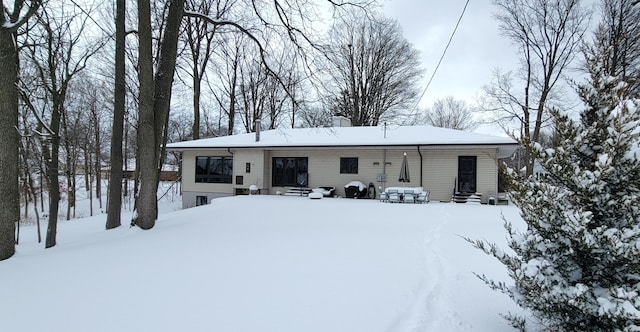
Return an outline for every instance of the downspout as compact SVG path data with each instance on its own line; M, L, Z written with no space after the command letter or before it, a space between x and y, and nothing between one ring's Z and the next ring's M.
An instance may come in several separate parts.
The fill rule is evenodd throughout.
M387 149L384 149L383 152L383 180L382 182L383 186L382 190L384 190L386 187L386 173L387 155Z
M418 144L417 149L417 151L420 157L420 187L424 186L423 185L423 158L422 154L420 150L420 146Z
M228 153L232 156L233 163L234 165L233 169L232 182L232 187L233 191L232 195L234 196L236 195L235 186L236 186L235 181L235 169L236 169L235 165L235 161L234 154L231 150L229 146L227 149Z

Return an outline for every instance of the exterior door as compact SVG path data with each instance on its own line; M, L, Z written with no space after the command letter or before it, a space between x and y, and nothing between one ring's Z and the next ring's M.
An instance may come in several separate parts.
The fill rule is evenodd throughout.
M463 193L476 193L476 181L477 173L476 169L477 161L477 156L459 156L458 165L458 186L457 191Z

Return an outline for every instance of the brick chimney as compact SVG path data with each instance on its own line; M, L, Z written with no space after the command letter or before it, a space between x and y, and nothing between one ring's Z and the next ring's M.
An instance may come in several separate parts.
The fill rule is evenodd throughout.
M255 122L255 141L258 142L260 141L261 125L261 119L257 119L253 122Z
M337 115L332 117L332 126L335 127L351 127L351 120L345 117L340 115Z

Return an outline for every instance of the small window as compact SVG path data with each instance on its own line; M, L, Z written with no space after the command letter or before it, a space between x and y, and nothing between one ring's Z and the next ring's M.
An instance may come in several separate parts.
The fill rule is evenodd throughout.
M246 173L250 173L251 171L251 163L246 163Z
M207 203L207 196L196 196L196 206L206 205Z
M356 157L343 157L341 158L340 159L340 173L343 174L358 174L358 158Z
M236 176L236 184L239 185L243 185L243 176Z

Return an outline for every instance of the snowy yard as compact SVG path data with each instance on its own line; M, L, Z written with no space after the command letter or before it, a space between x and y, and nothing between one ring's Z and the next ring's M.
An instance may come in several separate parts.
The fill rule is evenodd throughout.
M23 227L20 244L14 257L0 263L0 284L4 285L0 305L0 320L5 331L222 331L317 332L434 331L513 331L498 314L519 309L505 296L494 292L473 275L471 271L508 281L506 271L498 262L470 246L460 236L506 243L501 214L522 228L516 207L436 203L417 205L387 204L372 200L326 199L317 200L295 197L265 196L237 196L214 200L211 205L162 214L153 230L147 231L129 227L126 217L121 228L109 231L104 230L105 215L63 222L58 225L58 246L46 250L36 242L35 226Z

